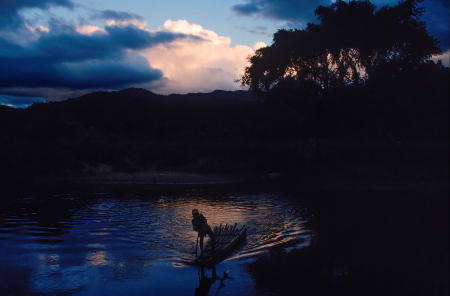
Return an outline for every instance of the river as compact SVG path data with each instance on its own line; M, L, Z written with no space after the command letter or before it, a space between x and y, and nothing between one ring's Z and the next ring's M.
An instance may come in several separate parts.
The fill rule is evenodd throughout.
M270 291L258 288L247 270L247 264L272 248L297 249L309 245L313 233L308 218L309 213L296 198L281 193L259 192L216 192L193 187L173 193L164 194L140 190L138 185L119 192L104 185L100 190L57 192L36 196L30 194L21 196L12 206L0 211L0 274L2 295L208 295L270 295ZM212 226L229 223L248 226L247 239L236 251L213 269L202 270L186 263L195 258L197 233L192 230L191 210L195 208L204 214Z

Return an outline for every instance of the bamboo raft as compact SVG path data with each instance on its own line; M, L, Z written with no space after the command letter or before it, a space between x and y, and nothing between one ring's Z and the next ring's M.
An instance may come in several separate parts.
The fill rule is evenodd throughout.
M241 227L238 227L236 222L233 226L227 224L223 227L221 223L219 226L215 226L213 232L215 236L215 247L213 251L211 248L211 239L205 245L204 251L202 256L195 259L192 263L198 265L207 266L211 266L218 263L226 257L232 250L236 248L239 243L246 239L246 234L247 228L245 224Z

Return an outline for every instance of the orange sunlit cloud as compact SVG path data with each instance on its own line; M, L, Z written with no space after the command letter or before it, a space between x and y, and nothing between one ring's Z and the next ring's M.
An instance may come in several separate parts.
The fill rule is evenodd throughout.
M204 40L180 39L167 44L163 44L144 50L140 52L149 62L152 67L162 70L166 79L166 83L154 91L161 93L172 93L203 92L221 89L230 90L239 89L240 85L234 80L239 79L248 63L247 58L254 53L254 50L267 45L262 42L258 42L252 47L244 45L239 45L231 46L231 37L220 36L216 32L206 29L201 26L196 24L192 24L185 20L172 21L168 19L158 30L167 32L189 34L196 36Z

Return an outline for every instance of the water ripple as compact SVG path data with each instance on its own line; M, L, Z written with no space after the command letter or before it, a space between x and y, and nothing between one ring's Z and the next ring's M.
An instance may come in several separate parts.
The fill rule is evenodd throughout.
M196 208L203 212L211 226L229 224L248 225L247 241L228 260L252 257L272 247L297 247L308 244L312 232L306 226L307 219L303 207L287 198L268 194L233 196L217 198L176 196L147 199L143 196L128 200L106 197L102 194L80 206L64 208L57 211L45 211L38 208L32 211L20 211L13 213L0 213L0 248L6 256L0 257L0 263L8 264L8 259L36 269L32 277L36 282L34 289L39 292L78 291L87 279L89 270L99 269L104 277L121 279L134 277L142 273L146 266L150 266L159 262L168 262L175 267L183 267L183 261L191 260L195 253L197 233L192 230L191 219L191 209ZM65 276L72 276L73 284L64 281Z

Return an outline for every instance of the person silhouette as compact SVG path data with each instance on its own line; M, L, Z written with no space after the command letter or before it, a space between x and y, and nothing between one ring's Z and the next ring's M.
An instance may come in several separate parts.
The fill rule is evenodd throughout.
M212 251L214 250L215 244L215 237L213 232L210 226L208 225L207 220L197 209L193 209L192 212L193 218L192 220L193 230L198 232L198 236L200 239L200 251L201 249L200 258L203 254L204 249L203 246L203 241L206 234L210 237Z

